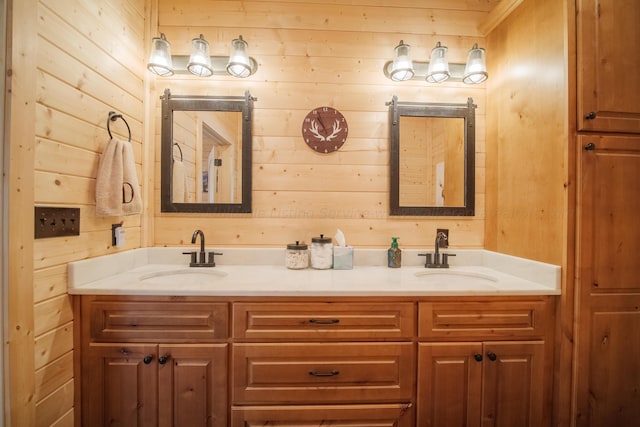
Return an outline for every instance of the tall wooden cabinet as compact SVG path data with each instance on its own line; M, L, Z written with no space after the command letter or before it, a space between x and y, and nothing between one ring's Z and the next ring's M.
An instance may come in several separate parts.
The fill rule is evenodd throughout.
M585 136L579 136L580 151L580 183L578 267L578 303L577 389L577 426L636 426L640 417L640 182L640 137L604 136Z
M640 417L640 105L640 57L637 46L640 36L640 2L633 0L576 0L577 14L577 137L576 141L577 177L576 290L575 390L576 394L575 422L578 427L619 426L636 426Z
M577 130L582 131L640 133L640 80L639 76L640 60L637 47L640 42L640 3L636 0L576 0L578 12L577 29L577 52L578 58L577 69L578 87Z

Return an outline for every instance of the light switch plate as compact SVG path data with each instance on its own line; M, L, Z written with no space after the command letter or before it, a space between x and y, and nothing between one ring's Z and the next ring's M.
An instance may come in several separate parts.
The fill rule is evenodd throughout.
M34 235L35 239L66 236L76 236L80 234L80 208L74 208L35 206L34 225Z

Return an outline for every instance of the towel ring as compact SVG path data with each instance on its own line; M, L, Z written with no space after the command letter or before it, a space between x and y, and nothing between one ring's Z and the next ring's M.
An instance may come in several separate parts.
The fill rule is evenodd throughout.
M111 110L108 114L107 127L108 133L111 139L112 138L113 138L110 128L110 123L111 121L115 121L119 118L124 122L127 128L128 132L128 141L131 142L131 131L129 126L127 122L122 115L123 114L118 114Z
M178 149L180 153L180 160L182 163L183 159L183 153L179 144L178 143L174 143L173 145L178 147Z

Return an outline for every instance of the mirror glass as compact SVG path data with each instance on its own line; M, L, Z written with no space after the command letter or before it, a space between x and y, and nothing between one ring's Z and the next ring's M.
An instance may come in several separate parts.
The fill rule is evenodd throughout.
M251 212L251 117L253 100L248 93L240 97L205 97L172 95L167 88L162 100L161 212Z
M390 215L416 215L473 216L475 196L475 106L470 98L467 104L400 103L395 96L390 105L391 132L390 169L391 184L390 193Z

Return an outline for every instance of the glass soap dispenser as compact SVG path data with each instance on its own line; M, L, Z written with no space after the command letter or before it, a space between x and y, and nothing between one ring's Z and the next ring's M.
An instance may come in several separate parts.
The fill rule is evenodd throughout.
M399 249L397 239L398 241L398 237L392 237L392 241L391 246L388 250L388 268L401 268L401 249Z

